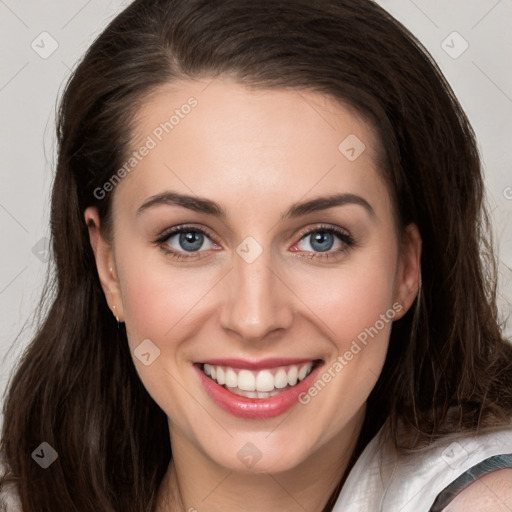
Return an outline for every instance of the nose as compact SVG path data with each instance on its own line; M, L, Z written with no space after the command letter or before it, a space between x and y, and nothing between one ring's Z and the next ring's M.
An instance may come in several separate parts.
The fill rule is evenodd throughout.
M235 254L233 267L224 283L224 295L225 299L222 303L220 311L220 323L225 330L237 336L242 340L251 343L260 341L279 332L283 333L291 326L293 318L293 294L288 285L280 274L279 269L273 266L270 250L264 250L254 261L250 262Z

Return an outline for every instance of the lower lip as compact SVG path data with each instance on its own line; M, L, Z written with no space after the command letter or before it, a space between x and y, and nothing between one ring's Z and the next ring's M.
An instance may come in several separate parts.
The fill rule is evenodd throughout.
M239 396L229 391L212 379L205 375L200 365L194 365L198 372L202 383L207 393L218 406L229 413L235 416L248 419L265 419L275 417L284 413L290 409L298 402L298 398L301 393L306 392L314 378L318 373L322 364L317 364L311 373L303 380L291 388L276 395L271 397L258 399Z

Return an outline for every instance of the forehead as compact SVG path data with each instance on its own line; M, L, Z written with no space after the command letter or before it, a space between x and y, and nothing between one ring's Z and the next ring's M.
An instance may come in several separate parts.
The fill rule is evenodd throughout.
M130 203L140 203L144 198L168 188L203 196L213 196L235 201L258 200L260 205L295 199L311 193L355 192L381 196L385 188L376 164L381 151L380 143L372 126L352 108L319 93L292 89L253 89L226 79L216 79L175 83L155 90L139 108L133 124L133 142L130 150L139 154L118 188Z

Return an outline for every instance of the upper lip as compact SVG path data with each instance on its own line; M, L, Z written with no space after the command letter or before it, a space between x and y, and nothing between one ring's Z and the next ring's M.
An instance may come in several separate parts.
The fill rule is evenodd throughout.
M295 365L311 362L311 361L315 362L319 360L319 358L270 358L257 361L253 361L245 359L225 358L217 358L215 359L209 359L198 362L198 364L208 364L214 366L219 366L235 368L239 369L256 370L280 367L284 366Z

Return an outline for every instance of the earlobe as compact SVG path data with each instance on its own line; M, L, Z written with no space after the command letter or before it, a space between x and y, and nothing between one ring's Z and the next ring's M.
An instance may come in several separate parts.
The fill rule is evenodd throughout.
M418 227L412 223L405 228L402 241L397 273L397 280L395 288L396 292L396 299L403 307L400 314L397 319L403 316L410 308L419 292L421 284L421 261L422 241Z
M123 310L120 289L116 270L114 254L111 244L105 239L101 232L101 228L99 214L95 207L89 207L85 210L84 217L89 233L90 244L94 254L97 270L100 282L108 304L114 316L118 322L123 322Z

